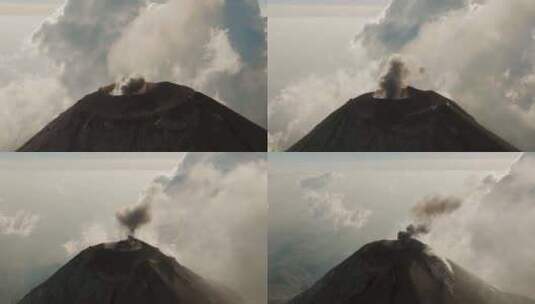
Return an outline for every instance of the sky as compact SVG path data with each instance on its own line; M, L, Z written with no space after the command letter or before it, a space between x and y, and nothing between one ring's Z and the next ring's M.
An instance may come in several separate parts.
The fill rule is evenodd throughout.
M16 3L21 4L49 4L61 3L62 0L15 0L17 1L11 0L1 0L0 3L5 3L12 4Z
M349 4L353 5L370 4L384 4L389 0L267 0L269 5L276 4L289 4L308 5L323 4L332 5Z
M463 201L463 207L452 215L434 223L431 234L422 238L440 255L449 258L496 286L506 290L532 296L533 272L525 273L522 268L535 262L532 257L522 254L505 254L500 248L512 248L504 232L520 230L527 232L516 239L523 252L531 250L533 243L528 235L535 233L535 224L524 222L535 210L532 203L535 180L526 174L535 168L533 155L509 154L460 154L438 153L431 154L375 153L270 153L269 158L269 281L270 299L286 299L307 288L329 270L368 242L384 239L395 239L397 233L413 221L410 209L418 203L432 197L457 197ZM516 210L501 209L505 206L518 206L525 201L525 206ZM500 235L495 240L492 234ZM502 229L504 233L495 233Z
M115 221L116 211L138 204L152 188L157 190L150 200L153 221L136 231L136 237L147 242L209 280L213 280L234 290L248 303L264 303L266 296L266 252L267 190L265 154L174 153L128 154L0 154L0 183L3 189L0 195L0 254L0 302L7 303L19 299L81 251L89 246L122 239L126 236L126 230Z
M380 10L384 8L388 1L386 0L371 1L365 0L342 0L336 1L314 0L297 0L293 1L289 0L269 0L266 11L268 16L272 18L283 17L289 18L308 17L358 17L376 15ZM279 20L273 20L276 22Z

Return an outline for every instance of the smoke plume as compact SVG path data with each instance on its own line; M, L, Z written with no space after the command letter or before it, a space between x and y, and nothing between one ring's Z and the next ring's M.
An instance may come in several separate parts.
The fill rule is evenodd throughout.
M430 221L434 218L440 216L450 214L460 208L462 204L461 200L455 197L450 197L432 196L418 203L413 207L411 211L413 215L417 220L424 221Z
M140 227L150 222L152 218L150 211L151 205L149 204L143 204L133 207L128 207L121 210L116 213L116 217L120 224L126 228L127 228L130 236L135 235L135 231Z
M422 224L410 224L406 229L406 233L411 237L416 237L420 235L428 234L430 231L430 229L428 225Z
M406 90L406 79L409 73L409 69L407 68L405 64L400 57L395 57L390 60L388 70L384 76L382 76L379 85L380 87L378 91L376 92L374 97L378 98L387 99L401 99L407 97Z
M156 198L156 196L162 192L162 185L160 180L156 179L142 195L140 200L137 205L131 207L127 207L121 210L116 213L116 218L121 225L128 230L128 234L131 236L134 236L137 229L144 225L149 223L152 219L151 209L152 205Z
M411 237L416 237L420 235L424 235L429 233L434 220L438 217L448 215L459 209L462 205L462 201L455 197L451 197L431 196L417 203L411 210L411 214L414 219L415 223L409 225L406 229L406 233Z

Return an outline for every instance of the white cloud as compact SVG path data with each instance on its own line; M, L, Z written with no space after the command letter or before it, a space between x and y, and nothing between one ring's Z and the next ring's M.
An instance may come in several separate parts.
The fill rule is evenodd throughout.
M265 158L260 154L255 156L247 155L206 154L187 157L170 182L166 191L168 199L159 203L158 221L160 240L167 244L175 244L178 259L202 275L224 283L240 293L248 303L265 303L267 292L265 284L267 258L266 254L267 220L267 179Z
M119 39L123 30L136 18L146 3L142 0L113 1L91 0L66 0L64 4L59 11L45 22L41 26L34 34L33 39L41 51L61 68L61 81L74 97L89 93L114 80L113 75L108 74L107 57L113 43Z
M535 147L535 118L533 109L535 89L531 80L535 74L535 40L531 37L535 22L535 9L529 0L514 0L510 1L488 0L485 4L456 12L423 28L419 36L404 47L401 52L417 61L419 65L426 69L426 79L416 83L422 86L440 91L450 96L457 101L483 124L519 148L526 151Z
M312 217L313 218L318 221L325 221L332 224L335 230L351 227L357 229L362 227L367 224L368 220L372 213L372 210L358 208L358 206L353 206L353 208L348 208L344 202L345 196L337 193L323 192L309 191L304 194L304 198L309 202L309 211Z
M372 57L388 55L397 52L410 41L417 37L422 29L427 25L446 16L451 12L467 7L471 0L393 0L383 13L380 19L376 22L371 23L365 26L361 33L357 37L368 50Z
M336 180L338 176L333 173L325 173L323 174L304 178L300 180L300 184L303 194L303 198L308 204L308 211L313 219L324 222L332 226L334 230L339 230L343 228L351 228L358 229L367 224L369 218L372 214L372 210L362 208L357 204L348 204L344 194L336 192L332 192L329 188L330 184Z
M533 202L535 198L535 180L532 173L535 166L535 159L533 154L526 154L512 166L509 173L499 177L490 176L482 180L480 189L467 198L461 209L452 216L437 219L429 236L424 238L433 248L443 256L447 257L463 266L492 284L504 290L533 297L535 296L532 286L535 279L535 271L532 266L535 262L532 253L535 249L535 242L533 238L535 209Z
M3 102L0 112L0 150L15 150L25 143L28 139L36 133L54 118L59 113L67 108L71 103L63 86L54 78L29 77L19 81L11 82L5 86L0 88L0 98Z
M14 215L10 216L0 212L0 234L7 235L12 235L22 237L26 237L30 236L38 223L40 219L40 216L23 210L18 210Z
M376 84L374 75L378 73L378 66L376 62L368 66L364 67L357 64L324 76L312 75L295 83L289 85L270 101L268 109L270 145L270 150L286 150L309 132L329 114L360 93L375 89Z
M111 241L111 237L103 226L96 224L92 224L87 227L83 229L81 236L79 238L70 240L62 245L66 252L69 257L73 257L74 256L83 250L87 249L89 246L93 246L97 244L104 243Z

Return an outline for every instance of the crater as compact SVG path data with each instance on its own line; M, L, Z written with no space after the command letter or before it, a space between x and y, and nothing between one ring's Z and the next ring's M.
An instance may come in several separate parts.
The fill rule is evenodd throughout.
M131 78L125 78L115 83L100 88L99 91L112 96L123 96L142 95L146 94L155 88L157 85L156 83L148 82L142 77L135 77Z

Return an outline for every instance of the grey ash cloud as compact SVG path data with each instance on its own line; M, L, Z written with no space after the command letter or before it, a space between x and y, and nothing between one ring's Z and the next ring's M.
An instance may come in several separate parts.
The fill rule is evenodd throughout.
M379 84L379 90L373 95L377 98L390 99L400 99L408 97L406 94L407 78L409 74L409 70L405 64L401 57L393 57L390 61L388 65L388 69L386 73L381 78Z
M132 207L128 207L117 212L116 214L116 218L123 227L127 228L130 236L134 236L137 229L144 225L149 223L152 219L151 212L151 208L150 204L142 204L137 206Z
M411 214L415 222L411 224L400 235L412 237L416 237L430 233L434 219L451 214L459 209L463 203L461 199L454 197L431 196L425 198L412 207Z

